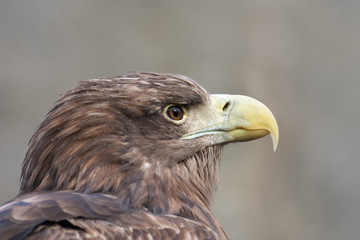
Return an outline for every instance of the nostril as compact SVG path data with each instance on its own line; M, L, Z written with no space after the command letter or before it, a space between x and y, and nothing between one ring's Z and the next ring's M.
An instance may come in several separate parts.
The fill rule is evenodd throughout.
M227 102L226 102L222 109L223 113L224 112L230 107L230 101L229 101Z

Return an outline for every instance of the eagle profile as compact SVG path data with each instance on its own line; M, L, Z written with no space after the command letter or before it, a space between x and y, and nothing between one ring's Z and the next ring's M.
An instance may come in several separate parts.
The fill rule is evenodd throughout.
M267 107L258 101L249 97L238 95L210 95L200 86L190 79L180 75L147 73L132 73L125 76L89 80L81 82L76 88L64 94L47 115L30 140L29 147L22 167L20 192L18 196L0 207L0 239L227 239L226 235L212 214L209 206L217 184L221 149L226 143L253 140L270 134L273 141L274 151L278 142L278 129L275 118Z

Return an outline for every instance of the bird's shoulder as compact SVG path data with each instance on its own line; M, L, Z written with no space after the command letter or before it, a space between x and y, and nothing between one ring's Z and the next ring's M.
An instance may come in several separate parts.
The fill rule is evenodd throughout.
M145 210L137 210L125 209L121 202L115 197L110 195L97 193L93 194L88 194L69 192L40 193L32 193L20 196L0 207L0 235L4 239L118 239L218 239L218 235L210 228L204 224L200 222L174 215L166 214L157 215Z

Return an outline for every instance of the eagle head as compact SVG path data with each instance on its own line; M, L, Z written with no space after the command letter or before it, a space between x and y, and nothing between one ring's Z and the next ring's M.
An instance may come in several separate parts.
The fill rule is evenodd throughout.
M171 213L196 217L200 215L196 213L197 206L201 209L208 207L217 184L220 154L223 145L232 142L252 140L270 134L272 138L275 150L278 140L278 129L275 118L267 107L258 101L244 96L220 95L210 95L200 86L190 79L180 75L146 73L133 73L120 77L94 79L81 82L76 88L64 94L47 115L30 140L29 147L22 167L21 193L53 191L72 191L84 193L105 193L117 196L125 208L134 209L144 209L157 213Z

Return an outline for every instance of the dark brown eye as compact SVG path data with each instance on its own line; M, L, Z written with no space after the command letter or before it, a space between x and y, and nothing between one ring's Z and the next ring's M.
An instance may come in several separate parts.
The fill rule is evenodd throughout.
M176 121L182 120L184 116L184 112L183 108L178 105L172 105L174 106L170 106L167 110L166 113L169 118Z

